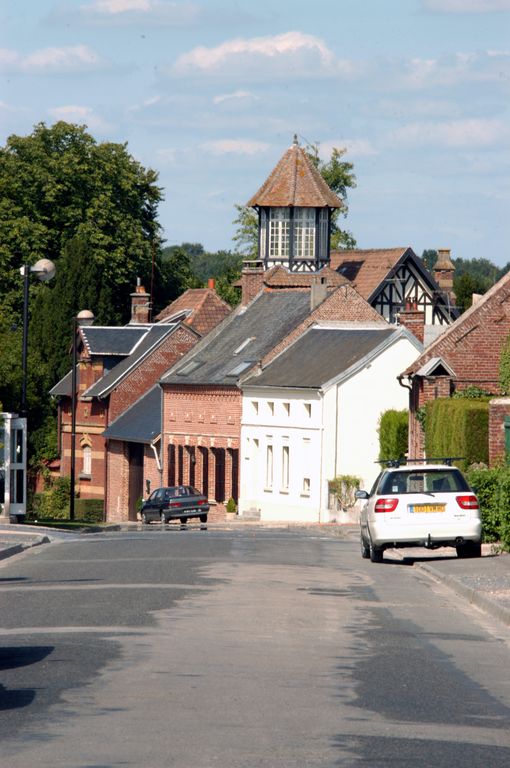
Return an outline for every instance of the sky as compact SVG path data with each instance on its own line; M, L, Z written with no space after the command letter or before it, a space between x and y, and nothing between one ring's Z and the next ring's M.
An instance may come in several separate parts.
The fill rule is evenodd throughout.
M510 261L510 0L189 0L0 0L0 146L4 146L9 134L28 135L39 121L51 125L60 119L86 126L97 141L122 142L141 165L157 170L165 198L158 211L167 245L199 241L208 250L233 249L235 204L244 204L259 188L297 134L301 144L318 143L323 160L329 158L333 147L346 148L345 159L353 163L358 186L349 192L347 219L341 224L352 232L360 248L412 247L419 256L427 248L450 248L454 258L487 258L501 266Z

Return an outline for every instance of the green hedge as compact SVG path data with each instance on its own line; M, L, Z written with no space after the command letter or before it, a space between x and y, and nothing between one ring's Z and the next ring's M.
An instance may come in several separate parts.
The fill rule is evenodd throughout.
M471 469L466 472L467 480L475 490L479 499L482 515L482 530L483 540L487 542L495 542L499 541L504 549L510 550L510 467L500 467L491 469Z
M388 410L381 415L379 422L379 460L400 459L406 455L408 448L408 411Z
M487 400L464 398L438 398L426 404L425 428L425 448L427 457L462 457L462 461L456 463L464 470L470 465L476 463L488 463L488 422L489 408Z
M42 492L33 494L30 516L39 520L69 520L70 477L59 477L48 483L48 487ZM75 498L75 519L85 522L101 522L103 519L104 499L87 499Z

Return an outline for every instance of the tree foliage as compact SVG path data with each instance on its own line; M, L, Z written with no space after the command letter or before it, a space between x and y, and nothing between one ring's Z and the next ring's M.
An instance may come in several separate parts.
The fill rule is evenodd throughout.
M68 354L72 337L72 317L83 308L91 309L101 323L114 324L128 320L131 294L138 275L148 284L154 274L161 278L160 240L157 207L162 197L155 171L143 168L129 153L125 144L97 143L84 127L58 121L52 128L40 122L28 137L10 136L0 151L0 267L2 274L0 289L0 396L8 410L19 410L21 383L21 347L23 291L19 270L24 263L32 264L40 258L49 258L57 264L56 278L49 284L30 284L30 309L28 379L27 391L31 432L44 422L51 410L45 393L70 366Z

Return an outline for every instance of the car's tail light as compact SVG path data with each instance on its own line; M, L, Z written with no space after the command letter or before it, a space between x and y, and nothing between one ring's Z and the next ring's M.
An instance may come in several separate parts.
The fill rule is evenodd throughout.
M174 508L182 506L181 505L181 503L179 502L172 502L167 505L169 509L170 508Z
M374 511L377 513L382 513L393 512L396 508L399 502L398 498L379 498L375 504Z
M479 509L479 505L477 497L474 495L463 495L458 497L457 495L456 500L458 504L462 509L469 510L474 510Z
M203 505L207 504L207 500L206 499L202 499L202 500L197 501L198 505Z

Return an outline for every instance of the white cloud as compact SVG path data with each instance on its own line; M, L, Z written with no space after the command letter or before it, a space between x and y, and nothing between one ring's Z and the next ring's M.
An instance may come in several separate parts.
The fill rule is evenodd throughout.
M296 31L291 31L280 35L251 38L237 38L211 48L200 46L179 57L172 70L179 75L190 74L211 75L264 78L269 74L273 77L312 77L328 75L351 76L355 74L355 67L352 62L338 59L320 38Z
M81 19L93 25L103 25L134 24L139 23L175 26L186 25L194 22L201 16L201 10L198 5L193 2L174 2L170 0L94 0L83 4L79 8ZM66 19L73 12L71 7L62 11L57 15L62 19Z
M455 148L487 147L506 142L510 139L510 128L505 122L494 119L466 119L446 122L427 122L413 123L402 127L395 132L391 139L411 145L432 145Z
M206 142L200 145L200 148L207 152L216 155L234 154L241 155L251 155L267 151L271 145L263 142L252 140L229 139Z
M33 74L60 73L73 73L84 71L96 70L105 65L104 61L90 48L84 45L79 45L68 47L52 47L38 50L24 57L15 51L4 49L0 50L0 70Z
M98 130L104 132L108 132L112 130L112 126L105 122L102 118L95 114L93 109L85 106L71 105L57 107L48 109L48 114L56 120L63 120L63 121L87 125L89 129Z
M465 53L461 52L435 59L413 59L401 66L393 81L395 84L415 89L421 88L453 86L465 82L499 82L504 78L510 78L510 58L506 52L491 51L489 52Z
M424 7L430 10L446 13L486 13L506 11L510 11L510 0L424 0Z
M341 149L346 149L349 157L347 160L351 157L361 157L379 154L370 141L366 139L352 139L344 138L340 139L321 143L319 149L321 158L326 161L330 159L332 152L334 148Z
M213 104L220 104L226 102L236 101L241 100L245 100L251 97L252 95L249 91L243 90L238 90L231 93L225 94L221 94L213 98Z

